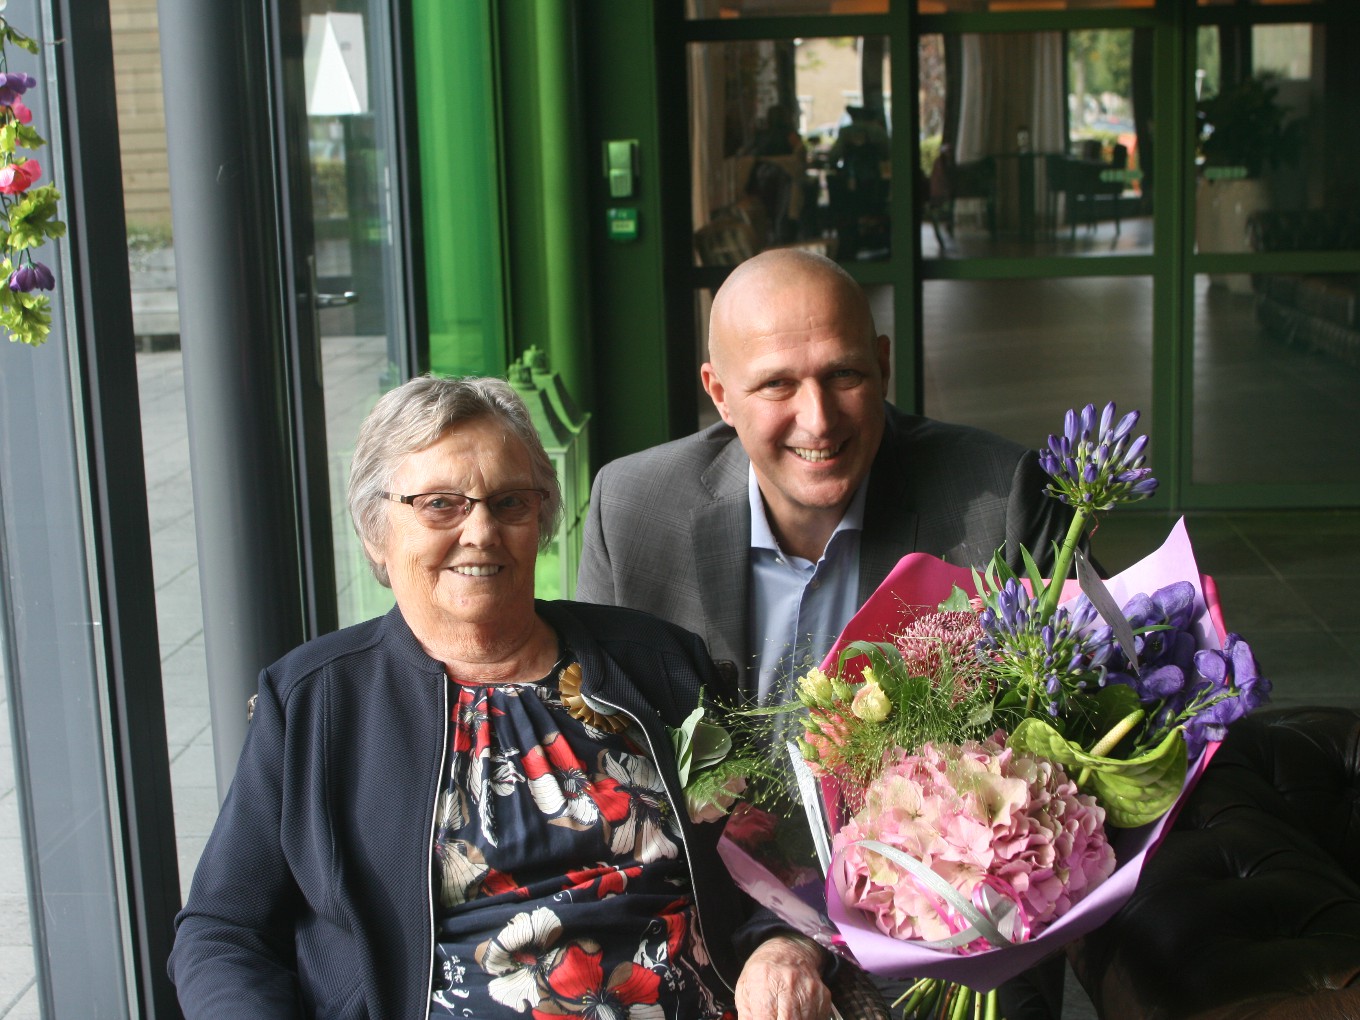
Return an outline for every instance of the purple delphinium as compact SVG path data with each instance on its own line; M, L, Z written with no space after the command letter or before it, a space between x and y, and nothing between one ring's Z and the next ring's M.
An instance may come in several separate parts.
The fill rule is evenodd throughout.
M1004 686L1018 691L1031 706L1044 698L1049 716L1058 717L1068 698L1093 684L1104 685L1104 663L1113 649L1107 634L1102 641L1095 608L1085 599L1078 600L1069 608L1059 608L1044 622L1036 612L1036 603L1015 579L1009 579L978 617L984 634L978 645L979 654L997 665Z
M1250 647L1238 634L1229 633L1222 650L1203 650L1195 654L1195 681L1185 698L1185 705L1174 722L1184 725L1189 755L1192 761L1209 741L1222 740L1229 725L1267 702L1272 688L1271 682L1261 675Z
M1109 681L1129 685L1149 711L1140 746L1145 749L1156 744L1176 726L1184 726L1188 752L1192 761L1209 741L1222 739L1228 725L1268 700L1270 681L1260 675L1250 647L1237 634L1229 634L1222 650L1196 650L1195 636L1190 630L1196 602L1194 586L1181 580L1148 595L1140 593L1128 601L1123 611L1136 631L1155 627L1136 635L1135 644L1140 666L1136 673L1118 645L1110 663Z
M1114 423L1115 403L1109 402L1097 421L1095 404L1087 404L1079 414L1074 410L1066 411L1063 436L1049 435L1047 447L1039 451L1039 463L1052 480L1047 490L1049 494L1079 510L1087 512L1107 510L1119 503L1133 502L1151 496L1159 484L1144 463L1148 436L1131 437L1132 431L1139 418L1139 412L1133 410Z

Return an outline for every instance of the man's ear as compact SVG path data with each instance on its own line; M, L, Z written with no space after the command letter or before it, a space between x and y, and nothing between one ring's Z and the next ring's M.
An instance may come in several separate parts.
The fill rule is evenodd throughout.
M880 368L881 376L886 394L891 368L891 341L887 335L879 335L875 341L877 362Z
M701 367L701 380L704 390L709 396L723 421L729 425L733 423L727 407L725 396L725 388L716 370L711 362L705 362Z

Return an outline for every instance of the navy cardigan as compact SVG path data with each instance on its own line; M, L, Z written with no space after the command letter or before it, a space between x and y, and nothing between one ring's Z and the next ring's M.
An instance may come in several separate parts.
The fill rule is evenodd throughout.
M447 686L442 665L426 654L395 607L387 616L310 641L261 672L256 708L234 780L197 869L187 902L178 916L170 969L186 1017L250 1017L401 1018L428 1016L433 950L431 859L435 805L447 741ZM537 609L582 662L584 694L630 714L640 725L679 813L701 931L724 978L734 985L740 960L732 939L752 906L734 887L715 849L721 825L689 823L666 726L678 726L697 703L701 691L728 698L699 637L651 616L625 609L565 602L538 602Z

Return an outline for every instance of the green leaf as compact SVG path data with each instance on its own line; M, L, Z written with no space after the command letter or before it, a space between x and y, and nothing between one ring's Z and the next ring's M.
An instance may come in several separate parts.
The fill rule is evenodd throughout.
M60 194L52 184L30 190L10 211L8 247L12 252L40 246L48 239L63 237L66 231L66 225L55 218Z
M1028 549L1022 545L1020 549L1024 566L1032 586L1031 590L1035 593L1036 597L1046 589L1043 575L1032 555ZM1062 584L1062 580L1054 578L1054 583Z
M41 135L30 125L25 125L14 122L10 123L15 129L18 143L24 147L31 149L41 148L46 145L46 139Z
M703 715L703 707L698 705L686 718L679 727L669 730L676 757L680 781L683 787L688 781L693 757L693 732Z
M970 597L959 586L955 585L947 599L940 603L938 608L940 612L958 612L971 610Z
M50 332L51 319L49 302L46 296L14 295L14 299L0 309L0 326L6 330L11 342L21 342L30 346L39 346L46 340Z
M13 120L0 127L0 153L11 155L15 152L17 142L19 125Z
M693 769L697 771L709 768L721 761L732 749L732 740L727 731L722 726L700 719L696 725L692 734L691 747L693 763Z
M1122 759L1093 756L1065 738L1046 720L1030 718L1022 721L1007 738L1007 746L1057 761L1071 774L1076 770L1089 771L1089 788L1106 812L1108 824L1121 828L1137 827L1159 819L1173 805L1184 783L1188 765L1186 744L1180 729L1175 729L1155 748L1136 758Z

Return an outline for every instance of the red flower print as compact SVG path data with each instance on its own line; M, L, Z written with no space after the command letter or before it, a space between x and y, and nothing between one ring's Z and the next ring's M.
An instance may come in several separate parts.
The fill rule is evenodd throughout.
M595 823L602 817L613 824L629 815L629 798L616 781L606 777L591 778L561 735L554 733L542 746L529 749L523 757L523 767L530 791L536 804L543 813L550 816L553 823L584 830Z
M566 872L566 876L570 884L566 888L570 890L589 890L593 884L597 900L624 892L629 880L641 874L641 866L621 868L601 864L592 868Z
M547 973L547 984L553 1000L532 1011L536 1020L550 1020L562 1016L577 1016L595 1020L663 1020L664 1012L658 1002L661 980L658 974L627 961L615 966L606 983L600 961L601 953L587 951L576 943L566 950L559 963Z

